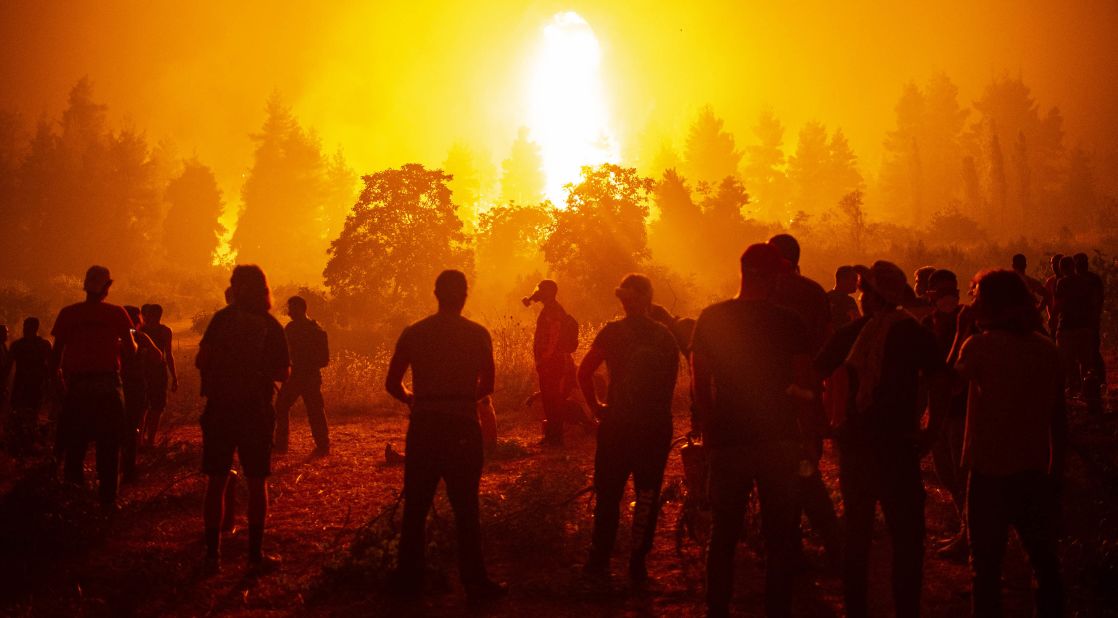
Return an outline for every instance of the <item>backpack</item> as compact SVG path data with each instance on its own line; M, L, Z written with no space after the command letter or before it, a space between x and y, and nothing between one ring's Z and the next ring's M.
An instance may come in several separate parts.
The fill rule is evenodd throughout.
M579 325L576 319L569 314L564 313L560 323L559 338L557 348L560 353L569 354L577 350L579 343Z
M316 324L308 339L309 347L308 354L309 360L314 367L320 369L326 367L329 363L330 355L329 351L328 336L325 330Z

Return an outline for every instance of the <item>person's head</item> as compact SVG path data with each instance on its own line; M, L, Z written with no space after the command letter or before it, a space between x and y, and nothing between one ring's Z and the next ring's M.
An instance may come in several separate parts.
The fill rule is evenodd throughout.
M287 300L287 313L291 318L296 319L305 318L307 313L307 304L305 299L300 296L296 295L291 297Z
M627 315L642 315L647 314L652 305L653 293L653 287L650 279L646 276L634 273L625 276L615 291L615 294L620 301Z
M1021 332L1029 332L1041 323L1035 300L1022 279L1017 273L1007 270L996 270L982 274L977 282L974 307L977 322L984 328L1011 330Z
M1061 258L1060 263L1059 273L1062 278L1076 274L1076 264L1075 259L1071 256L1065 256Z
M40 320L36 317L31 316L25 319L23 323L23 337L33 337L37 336L40 325Z
M1012 269L1020 273L1024 273L1027 269L1027 259L1025 255L1019 253L1012 256Z
M769 239L768 244L777 248L780 256L794 268L798 268L801 251L798 241L791 234L778 234Z
M1075 272L1079 274L1083 274L1089 272L1089 259L1086 253L1076 253L1074 256Z
M857 289L858 273L854 266L845 265L840 267L836 270L835 277L835 289L844 294L853 294Z
M1050 263L1053 273L1057 278L1061 276L1061 263L1064 256L1058 253L1052 256Z
M85 275L83 283L83 289L85 292L88 300L100 301L107 297L109 289L113 282L108 268L99 265L95 265L88 268Z
M945 313L951 313L959 306L960 293L956 274L952 271L944 269L938 269L930 277L928 283L928 296L938 312Z
M271 292L264 272L259 266L251 264L236 265L232 272L227 299L231 299L230 304L250 312L265 313L271 309Z
M558 286L555 281L548 279L544 279L539 282L532 294L526 297L522 298L522 302L526 307L529 306L534 302L540 302L546 304L555 301L558 291Z
M778 248L772 244L756 243L748 247L740 258L741 276L741 298L752 300L765 299L771 295L777 277L788 271L788 263L782 256Z
M141 312L139 307L131 305L125 305L124 308L130 319L135 327L140 326L141 322Z
M926 266L919 268L914 272L915 290L915 296L922 298L926 296L928 289L928 281L931 276L937 269L933 266Z
M887 261L877 261L860 277L859 286L863 294L862 299L863 313L872 314L883 310L894 309L903 304L912 293L911 289L908 285L904 271L894 264Z
M140 309L144 324L156 325L160 323L163 313L162 305L153 303L152 304L143 304Z
M460 313L466 301L468 289L466 277L460 270L445 270L436 277L434 293L437 299L440 312Z

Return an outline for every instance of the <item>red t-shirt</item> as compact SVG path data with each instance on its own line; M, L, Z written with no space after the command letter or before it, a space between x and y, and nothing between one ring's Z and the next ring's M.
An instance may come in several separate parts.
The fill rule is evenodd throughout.
M87 302L67 306L60 311L51 333L55 340L55 345L63 345L62 369L66 374L115 372L120 369L121 340L130 336L133 325L127 313L122 307L103 302Z

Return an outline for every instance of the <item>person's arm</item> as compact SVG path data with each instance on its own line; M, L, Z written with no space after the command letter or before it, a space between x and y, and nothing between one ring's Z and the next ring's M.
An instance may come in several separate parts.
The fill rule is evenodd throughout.
M579 365L577 373L577 380L581 391L587 404L596 418L601 418L605 410L605 406L598 398L594 384L594 374L604 361L605 355L600 345L592 345Z
M172 392L176 392L178 388L178 379L173 350L173 331L167 327L167 348L164 352L166 363L172 380L170 388Z
M135 326L132 322L128 314L122 307L118 307L119 311L117 322L117 336L121 343L121 351L122 358L130 358L136 354L139 349L134 334L134 330Z
M269 342L269 358L274 359L274 363L270 370L272 382L286 382L290 376L291 368L290 355L285 334L278 321L273 321L270 331Z
M917 334L919 338L914 342L921 361L921 370L927 386L929 415L927 427L922 431L920 438L921 455L927 454L940 435L950 413L950 408L953 391L953 374L945 362L942 350L934 334L920 326Z
M480 369L479 378L477 387L476 400L481 401L494 393L495 387L495 365L491 337L488 332L485 332L484 341L484 352L482 356L482 365Z
M398 340L388 368L385 383L385 388L389 395L411 408L415 402L413 393L408 390L404 384L404 376L411 363L407 349L406 340L409 332L406 328Z

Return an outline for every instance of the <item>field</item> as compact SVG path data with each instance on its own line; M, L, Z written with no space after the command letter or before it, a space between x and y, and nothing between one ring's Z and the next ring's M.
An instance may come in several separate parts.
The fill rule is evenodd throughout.
M483 610L468 610L455 574L452 515L441 494L430 522L431 593L418 605L401 604L386 594L383 578L392 561L402 467L385 464L385 443L403 448L406 412L380 395L384 359L345 356L328 376L327 403L332 425L332 454L324 459L309 459L312 443L299 404L293 411L292 451L275 459L266 550L282 556L281 569L255 577L245 567L244 493L239 493L237 530L225 545L221 572L207 577L202 570L200 444L191 343L184 339L177 354L185 381L171 403L171 425L158 447L142 454L140 482L123 487L120 511L109 516L96 509L90 489L63 486L43 453L17 460L4 454L0 468L0 615L111 616L461 615L527 616L702 615L703 567L698 546L686 538L678 550L675 529L682 509L678 498L682 469L677 450L670 458L664 509L649 566L654 579L646 589L631 589L623 576L628 522L623 520L612 582L590 585L578 576L589 545L593 493L587 491L592 471L594 438L571 431L565 450L538 448L538 410L523 407L533 376L518 351L527 340L515 329L494 329L501 383L497 398L500 443L487 461L482 487L484 543L492 576L510 582L509 598ZM1118 463L1115 413L1092 419L1076 408L1073 415L1074 447L1064 501L1065 533L1062 546L1071 615L1110 616L1118 605ZM953 617L969 613L969 576L966 566L929 555L925 564L925 615ZM804 616L841 616L841 588L837 573L825 569L817 539L806 537L808 564L798 584L796 614ZM762 561L757 523L753 520L740 550L735 608L746 616L761 613ZM1029 572L1020 549L1014 542L1006 560L1007 615L1021 615L1031 604ZM887 536L879 521L873 556L872 593L876 615L890 615ZM929 542L947 535L956 524L946 494L927 473ZM686 431L685 380L681 382L676 415L677 435ZM832 453L828 453L823 468L829 486L838 492ZM86 477L94 478L90 456Z

